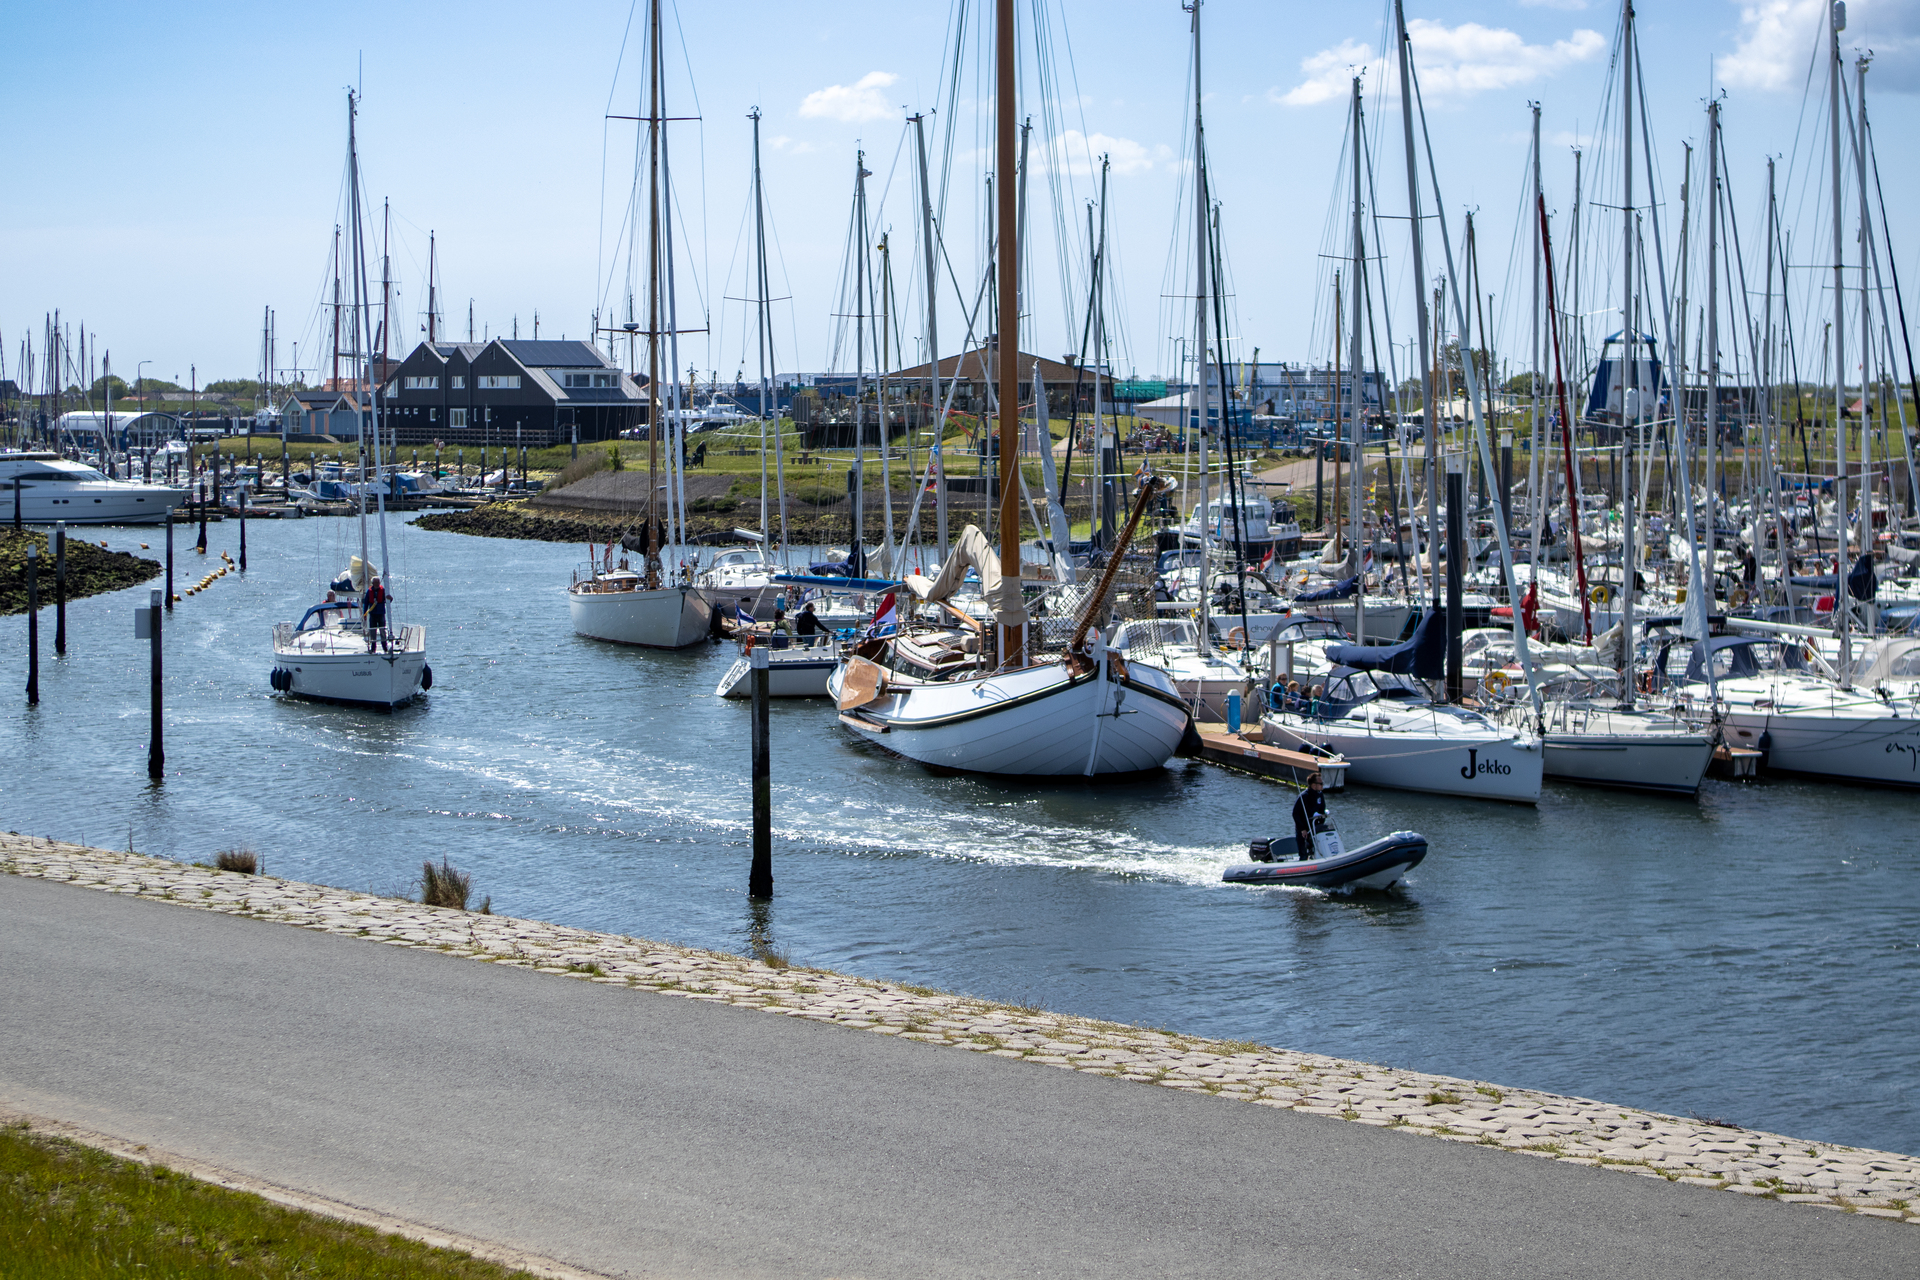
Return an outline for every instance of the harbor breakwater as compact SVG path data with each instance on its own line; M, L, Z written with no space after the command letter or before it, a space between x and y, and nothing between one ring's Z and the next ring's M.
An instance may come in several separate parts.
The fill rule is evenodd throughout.
M663 995L730 1005L1007 1058L1390 1129L1418 1137L1456 1141L1759 1197L1920 1224L1920 1157L1802 1140L1715 1122L1472 1080L1074 1016L789 964L771 950L747 957L541 922L427 906L404 900L8 833L0 836L0 871L407 947L632 990L637 999Z
M69 601L134 586L156 577L163 570L160 561L102 548L70 530L66 544L67 568L66 594ZM28 601L26 552L29 545L39 548L38 587L42 608L55 604L55 567L49 533L28 528L18 532L8 529L0 533L0 615L26 612Z

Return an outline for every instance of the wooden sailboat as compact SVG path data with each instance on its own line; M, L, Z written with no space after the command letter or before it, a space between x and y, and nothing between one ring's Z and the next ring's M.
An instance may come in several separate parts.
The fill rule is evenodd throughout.
M1014 11L1012 0L996 0L996 282L1001 293L994 371L998 381L999 545L997 553L977 527L965 529L934 581L918 577L909 583L918 599L937 605L949 600L972 568L991 609L990 623L958 622L940 633L959 642L933 650L918 643L912 628L866 642L841 664L828 683L845 727L868 741L920 763L966 772L1027 777L1122 774L1160 768L1191 728L1188 708L1164 671L1109 651L1095 622L1105 608L1129 540L1164 481L1145 476L1132 511L1102 575L1079 603L1076 624L1061 653L1042 654L1020 591L1019 423L1019 278L1016 146ZM1193 26L1198 49L1198 4Z
M647 332L649 407L649 473L644 571L632 570L623 558L617 565L603 563L575 576L568 589L569 609L575 632L593 638L646 647L676 649L699 643L709 632L712 606L690 582L664 582L661 556L662 532L659 507L660 435L671 419L661 390L662 248L662 98L659 0L651 0L649 19L648 207Z

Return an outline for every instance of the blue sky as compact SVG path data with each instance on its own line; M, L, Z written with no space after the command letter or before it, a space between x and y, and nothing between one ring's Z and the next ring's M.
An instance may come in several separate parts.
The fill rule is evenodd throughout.
M416 337L425 305L427 229L437 232L447 328L464 338L469 298L478 330L582 335L603 299L620 306L618 227L632 172L633 126L603 117L635 111L644 5L592 2L543 10L479 0L458 7L349 3L327 6L67 4L14 11L4 95L13 165L0 216L0 338L11 375L23 336L56 306L112 352L115 372L244 377L256 369L262 308L276 309L281 365L312 368L326 340L321 311L333 225L342 215L345 87L363 85L362 153L370 198L392 200L396 335ZM754 289L741 236L748 190L749 107L760 106L775 249L776 359L781 369L851 366L841 311L854 150L866 149L874 236L890 231L905 344L916 357L922 342L905 110L937 109L935 159L952 121L944 239L962 288L973 294L981 252L982 45L969 37L954 103L946 101L955 10L949 5L669 4L672 113L702 118L673 128L681 224L681 315L683 368L754 371L741 299ZM1046 82L1029 55L1023 108L1036 116L1026 348L1053 355L1077 347L1089 154L1110 154L1116 360L1122 372L1169 373L1190 306L1188 19L1177 3L1046 1ZM1345 254L1347 77L1378 58L1387 7L1210 0L1203 13L1208 147L1230 273L1236 355L1299 360L1327 357L1330 255ZM1526 245L1518 245L1530 100L1543 104L1545 181L1558 235L1571 216L1573 143L1588 145L1587 199L1618 202L1613 140L1592 135L1606 95L1619 10L1600 1L1456 2L1409 5L1450 227L1473 208L1497 345L1524 346ZM1757 289L1766 156L1777 155L1796 266L1818 263L1827 240L1823 91L1802 92L1823 0L1644 4L1639 25L1669 239L1677 222L1682 143L1702 141L1708 93L1722 90L1729 190ZM1854 0L1846 45L1875 51L1868 81L1903 284L1920 291L1920 232L1908 137L1920 83L1920 1ZM1376 138L1380 213L1405 211L1396 100L1370 92L1366 107ZM1400 341L1410 326L1404 224L1383 228L1390 310ZM1592 290L1618 293L1604 278L1618 225L1591 223ZM1796 271L1797 306L1809 316L1829 306L1815 270ZM951 284L942 299L942 348L951 352L964 328ZM1073 227L1064 256L1053 227Z

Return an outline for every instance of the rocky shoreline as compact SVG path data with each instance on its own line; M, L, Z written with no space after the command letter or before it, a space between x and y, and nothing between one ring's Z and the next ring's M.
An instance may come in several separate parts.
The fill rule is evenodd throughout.
M517 540L604 543L630 533L637 537L645 530L645 515L563 508L556 505L537 510L522 502L493 503L472 510L428 512L409 522L422 529ZM846 511L822 510L798 503L790 505L787 523L790 541L797 546L845 545L852 534ZM689 542L695 545L717 545L741 541L733 530L758 525L757 502L751 511L741 508L723 512L688 512ZM922 510L921 537L930 541L937 531L932 510ZM882 507L871 501L869 541L879 527ZM905 512L896 494L896 521L904 523ZM955 535L966 520L956 514L950 525Z
M792 965L776 952L744 957L534 921L427 906L411 901L0 832L0 873L18 874L493 963L631 990L637 999L663 995L719 1003L1083 1072L1556 1160L1920 1225L1920 1157L1801 1140L1706 1120L1295 1051L1130 1026Z
M69 530L66 546L67 564L67 601L124 589L155 578L162 570L161 562L122 552L109 551ZM16 532L9 528L0 533L0 615L26 612L28 600L26 566L28 545L39 547L38 589L42 608L54 605L55 571L48 533L27 529Z

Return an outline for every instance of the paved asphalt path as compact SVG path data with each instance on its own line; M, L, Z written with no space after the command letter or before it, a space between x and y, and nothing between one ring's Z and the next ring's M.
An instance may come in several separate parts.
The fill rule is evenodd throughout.
M707 1277L1219 1277L1898 1276L1920 1276L1920 1231L1909 1225L1781 1204L828 1027L759 1012L593 984L0 874L0 1102L277 1184L619 1275Z

